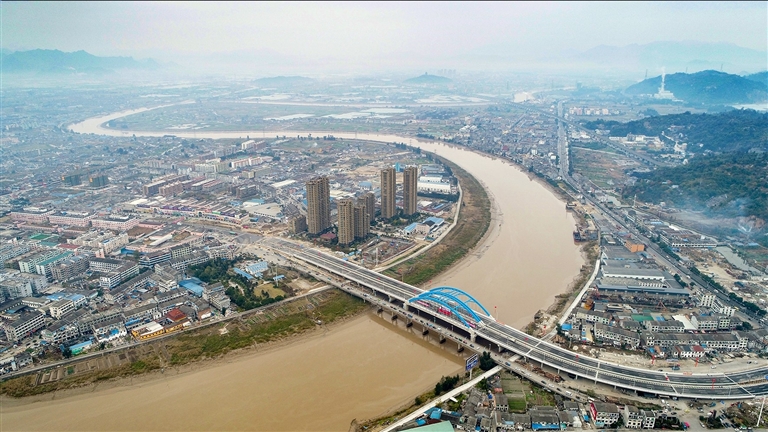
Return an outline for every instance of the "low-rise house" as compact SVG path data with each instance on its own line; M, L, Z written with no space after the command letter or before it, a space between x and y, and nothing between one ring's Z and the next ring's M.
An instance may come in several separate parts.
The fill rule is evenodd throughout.
M624 329L612 326L608 326L597 322L594 326L594 332L595 338L606 341L611 341L614 345L619 346L625 345L628 349L637 349L641 343L640 335L636 332L625 330Z
M637 407L630 405L625 405L623 412L624 424L625 428L636 429L641 429L643 425L644 418L640 411Z
M607 325L611 323L611 314L605 312L601 312L589 310L582 308L576 308L575 315L577 319L582 319L589 322L595 323L599 323Z
M495 409L498 411L504 412L508 412L508 399L506 395L502 393L498 393L494 395L495 403Z
M66 314L75 310L75 305L73 301L68 299L62 299L49 304L49 312L52 317L56 319L59 319Z
M5 331L7 339L11 341L17 342L24 338L29 336L38 330L44 327L45 323L45 316L42 312L34 311L32 312L24 313L17 319L13 321L3 323L2 326Z
M650 410L641 410L640 413L643 419L642 429L654 429L656 421L656 417L657 417L655 412Z
M590 412L594 422L597 427L610 426L619 421L620 415L618 408L615 404L598 402L592 402L590 405Z
M92 324L92 331L98 343L103 343L110 342L127 336L127 331L122 316L115 316L113 319L99 323Z

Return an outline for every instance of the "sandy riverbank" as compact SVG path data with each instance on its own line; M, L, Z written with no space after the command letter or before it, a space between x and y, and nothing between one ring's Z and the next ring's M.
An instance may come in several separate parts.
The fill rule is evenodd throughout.
M20 399L0 398L0 430L296 430L298 424L300 430L346 430L351 420L377 416L409 401L411 397L434 385L434 376L456 374L461 368L461 359L452 352L422 339L418 335L392 330L387 322L369 312L353 318L291 338L252 349L242 350L218 359L200 362L131 379L127 378L78 389ZM364 360L352 354L360 350L367 352ZM367 363L365 368L356 367L359 360ZM342 375L348 381L341 385L337 380Z
M16 398L0 395L0 402L4 408L38 402L64 399L70 397L115 389L123 387L139 386L155 380L168 378L188 373L206 370L210 368L243 360L253 356L266 355L274 351L315 338L320 337L350 321L357 320L366 314L370 313L370 309L365 309L355 315L340 319L332 323L317 327L309 331L298 333L276 340L264 343L255 344L247 348L235 350L218 357L199 360L179 366L166 367L162 370L155 370L145 373L99 382L94 384L76 388L72 388L28 397Z

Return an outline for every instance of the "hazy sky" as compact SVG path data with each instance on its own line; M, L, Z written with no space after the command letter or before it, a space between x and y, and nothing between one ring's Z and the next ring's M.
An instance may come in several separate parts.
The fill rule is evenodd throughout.
M67 51L84 50L97 55L131 55L136 57L177 58L182 55L241 52L245 51L308 61L401 62L429 59L450 63L451 58L481 54L512 54L523 59L551 58L580 52L599 45L642 44L657 41L689 41L726 42L761 51L767 51L768 9L766 2L740 3L631 3L617 2L595 3L298 3L289 2L225 3L168 2L146 3L13 2L3 1L0 5L2 12L2 47L8 49L48 48Z

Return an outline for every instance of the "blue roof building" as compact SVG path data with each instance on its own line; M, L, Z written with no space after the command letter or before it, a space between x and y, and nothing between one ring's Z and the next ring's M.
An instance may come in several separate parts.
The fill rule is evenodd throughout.
M438 227L444 223L444 219L437 217L432 216L425 219L423 223L428 225L432 225L434 227L432 228Z
M248 280L250 280L254 279L254 277L247 273L243 271L238 268L233 268L234 272L239 275L244 277Z
M179 282L180 286L186 289L198 297L202 297L204 290L202 286L195 281L197 279L186 279Z
M418 223L416 222L414 222L402 229L405 234L410 234L418 225Z
M246 271L254 275L258 273L260 274L264 272L268 269L268 264L267 262L262 260L252 264L251 264L245 267Z

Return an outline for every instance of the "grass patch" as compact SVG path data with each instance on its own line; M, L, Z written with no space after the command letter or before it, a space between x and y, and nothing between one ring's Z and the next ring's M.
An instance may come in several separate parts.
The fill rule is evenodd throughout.
M103 370L92 371L71 375L58 381L40 384L35 384L38 375L26 375L4 381L0 387L0 393L13 397L20 397L31 396L56 391L80 387L94 383L147 372L160 368L160 359L156 356L147 357L143 360Z
M513 399L508 399L508 405L509 411L522 413L526 411L527 405L525 398L517 398Z
M530 391L525 395L526 403L530 406L555 406L555 402L553 394L546 391L538 387L532 387Z
M170 356L170 364L179 365L205 358L209 358L223 355L230 351L248 347L254 344L269 342L303 332L316 326L315 319L319 319L325 323L332 322L340 318L358 313L368 307L362 300L342 292L333 292L332 298L314 310L316 314L312 317L305 313L297 313L281 316L275 316L268 321L260 322L251 319L236 323L226 323L228 332L222 336L218 331L221 327L214 329L203 329L182 334L167 343L166 349Z

